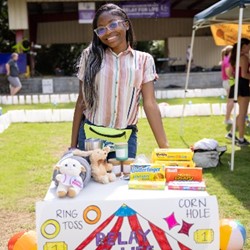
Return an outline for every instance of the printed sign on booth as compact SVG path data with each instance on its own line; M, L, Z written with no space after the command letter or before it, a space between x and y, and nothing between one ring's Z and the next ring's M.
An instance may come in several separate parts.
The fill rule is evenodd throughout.
M217 200L215 196L198 196L196 197L184 197L160 199L156 199L152 200L148 199L136 200L103 200L86 202L78 200L68 200L42 201L37 203L36 210L36 215L38 238L38 249L44 249L48 250L55 249L59 250L103 249L137 250L142 249L152 250L159 249L163 246L167 249L184 250L192 249L203 250L219 249L219 220Z

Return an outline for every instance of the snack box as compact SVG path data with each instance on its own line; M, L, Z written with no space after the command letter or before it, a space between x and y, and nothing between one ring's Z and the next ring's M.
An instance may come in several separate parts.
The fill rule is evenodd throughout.
M196 166L194 161L157 161L154 163L164 164L166 166L176 166L181 167L194 168Z
M166 182L164 181L154 181L138 180L129 180L128 185L129 189L139 189L156 190L164 190L166 185Z
M202 168L197 168L199 167L194 168L178 167L165 167L166 180L167 182L172 181L202 181Z
M190 149L173 149L175 148L169 149L165 148L159 149L161 148L156 148L152 153L152 162L161 161L191 161L193 157L194 152Z
M168 189L171 190L186 190L201 191L205 191L206 189L206 185L204 181L172 181L168 182Z
M153 164L148 163L144 164L133 163L131 164L130 175L130 180L149 181L166 181L165 176L165 165L163 164L157 164L153 163Z

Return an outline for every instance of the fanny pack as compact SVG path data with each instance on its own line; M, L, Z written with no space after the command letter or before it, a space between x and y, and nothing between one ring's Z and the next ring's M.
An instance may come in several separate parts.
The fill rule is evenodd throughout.
M84 124L84 128L87 140L89 138L96 138L104 140L110 142L114 143L123 142L127 142L129 139L134 128L135 130L136 128L136 126L130 127L132 128L122 129L118 129L110 128L99 126L93 125L86 123Z
M228 82L229 82L230 87L234 85L235 83L235 78L234 77L230 77Z

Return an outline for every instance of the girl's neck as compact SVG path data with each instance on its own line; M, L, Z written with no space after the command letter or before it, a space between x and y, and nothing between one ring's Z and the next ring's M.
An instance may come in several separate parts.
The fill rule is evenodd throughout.
M127 45L122 48L116 49L118 50L110 48L114 54L115 53L117 55L118 55L123 52L127 50L128 48L128 44L125 44Z

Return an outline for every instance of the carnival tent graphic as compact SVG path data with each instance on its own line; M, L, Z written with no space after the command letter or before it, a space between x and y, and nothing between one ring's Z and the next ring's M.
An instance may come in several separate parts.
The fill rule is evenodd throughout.
M75 250L79 250L86 249L87 246L95 241L96 249L101 250L106 250L111 249L117 247L117 241L120 245L133 243L137 246L144 247L139 249L156 249L158 248L164 250L170 250L174 249L178 250L192 250L166 232L154 224L149 221L134 210L125 204L123 204L118 210L109 217L91 233L87 236L84 240ZM123 231L124 226L127 226L131 228L131 233L127 241L121 240L121 235ZM157 242L158 246L152 246L152 237L154 238L154 242ZM108 234L103 234L102 232L108 229ZM172 245L174 240L174 246ZM176 246L180 248L178 249L176 247Z

